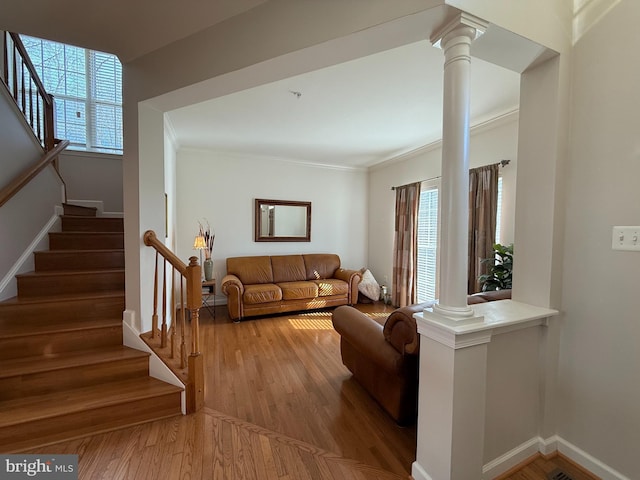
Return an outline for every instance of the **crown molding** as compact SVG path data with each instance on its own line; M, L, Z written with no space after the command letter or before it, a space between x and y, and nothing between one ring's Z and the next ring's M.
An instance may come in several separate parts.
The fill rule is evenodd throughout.
M221 150L203 147L198 147L188 146L179 148L183 151L199 152L214 155L240 159L276 162L300 166L330 170L334 170L365 173L368 171L368 167L354 167L337 165L325 164L283 157L279 157L246 153L238 151L231 151Z
M392 164L404 161L440 148L443 140L439 139L419 147L383 160L370 166L368 170L373 171L387 167ZM497 128L508 123L519 120L519 109L517 108L480 122L470 128L470 136L476 135L492 129Z
M572 24L572 39L574 46L582 36L592 27L612 10L622 0L574 0L574 14Z

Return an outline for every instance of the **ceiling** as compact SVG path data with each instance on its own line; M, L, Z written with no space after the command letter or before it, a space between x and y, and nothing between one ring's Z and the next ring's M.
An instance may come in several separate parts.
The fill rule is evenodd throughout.
M168 115L180 147L190 147L311 163L356 168L367 168L441 139L443 83L443 53L425 40L329 67L228 95L172 111ZM473 57L471 76L471 124L476 125L518 109L519 99L519 74Z
M267 1L262 0L69 0L1 0L0 29L26 34L92 49L117 54L124 63L249 10Z
M366 168L441 139L443 54L425 40L235 93L169 112L168 116L178 143L183 146L351 168ZM114 53L126 62L263 4L266 0L123 0L56 0L2 0L0 28ZM475 125L517 109L519 94L519 74L474 57L472 61L471 84L471 124ZM499 42L504 45L513 45L512 37ZM488 45L487 51L497 51L496 46ZM523 59L520 48L514 58ZM77 21L77 12L82 12L82 21Z

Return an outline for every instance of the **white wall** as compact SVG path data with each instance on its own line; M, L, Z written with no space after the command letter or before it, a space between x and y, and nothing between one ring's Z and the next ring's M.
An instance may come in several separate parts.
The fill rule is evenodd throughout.
M565 316L558 390L562 408L557 422L545 414L540 420L542 436L558 431L564 438L632 478L640 477L631 448L639 444L637 377L631 372L639 363L630 342L638 337L634 275L639 269L634 255L608 252L611 224L636 222L633 181L638 178L636 135L626 130L637 125L637 68L634 61L639 36L632 19L638 18L638 4L625 0L599 25L594 26L577 45L574 108L585 115L575 115L570 174L564 176L564 162L567 157L568 68L566 63L570 46L570 1L544 0L544 9L537 2L514 2L510 0L452 0L448 2L562 53L561 57L524 74L520 112L519 181L515 226L517 246L529 263L521 260L514 295L533 304L558 306L564 288L562 306ZM139 112L139 101L260 63L274 66L270 79L282 78L278 68L290 68L289 74L301 73L298 65L270 64L267 60L427 8L429 2L375 2L375 7L362 13L361 2L343 2L338 6L303 4L314 11L276 0L231 21L157 51L125 67L125 223L127 231L127 308L140 312L140 270L146 267L138 236L147 226L159 228L164 220L155 210L162 188L162 155L156 155L154 142L162 142L162 133L148 135L146 121L156 122L149 110ZM363 233L371 241L368 258L377 272L390 272L390 261L380 260L391 247L384 226L393 207L390 186L430 177L435 155L425 155L415 169L408 164L371 173L370 229ZM178 210L179 248L190 244L198 217L214 215L206 198L220 195L203 186L205 192L187 192L200 198L191 221ZM229 252L237 249L239 254L251 254L251 220L224 219L225 232L212 220L217 235L233 235L239 246L220 241ZM252 203L248 197L236 213L251 219ZM199 100L212 87L209 83L189 98ZM244 71L239 77L247 88L254 78ZM487 452L498 452L505 446L489 445ZM201 169L193 180L204 183ZM229 206L228 196L215 204ZM182 233L180 222L185 220L188 233ZM329 55L321 60L329 64L334 57ZM565 232L568 246L561 249ZM566 226L563 207L567 198ZM224 192L229 193L232 184L226 184Z
M440 176L442 151L439 141L429 149L403 159L388 162L372 169L370 173L369 190L369 253L368 266L379 283L386 283L389 287L392 277L395 195L390 187L407 184ZM494 121L471 130L469 156L471 168L496 163L507 158L512 162L501 170L503 177L503 196L502 243L513 243L514 233L515 195L515 182L517 169L518 121L518 113L513 113Z
M158 232L159 238L165 238L165 243L168 248L174 251L176 243L176 207L177 203L176 174L177 147L173 131L170 125L165 120L164 155L164 185L167 202L166 209L166 231Z
M422 21L412 21L412 14L443 4L442 0L408 0L400 4L392 4L385 0L370 0L365 10L359 0L344 0L338 3L293 2L279 1L270 2L123 65L123 120L124 132L123 185L126 264L126 321L137 329L150 323L149 290L141 278L152 266L152 259L140 240L146 228L161 231L164 227L162 208L164 192L163 153L164 134L161 123L163 113L192 103L350 59L425 38L429 32ZM360 36L398 18L402 25L395 23L386 35L369 35L365 42ZM329 43L356 32L348 46ZM312 46L319 46L311 54L303 50ZM405 20L412 25L411 29L403 28ZM438 10L436 18L441 20L442 10Z
M2 167L0 171L0 187L4 187L14 179L28 166L36 162L41 158L43 150L24 120L20 118L22 114L4 85L0 85L0 146L0 159Z
M456 7L490 22L503 27L510 31L541 44L558 52L563 52L571 42L571 24L574 0L538 0L534 3L528 2L514 2L510 0L446 0L446 4Z
M33 249L46 247L46 231L55 214L55 205L62 205L62 186L52 166L48 166L0 208L0 299L5 299L16 295L16 274L33 270ZM41 159L43 151L24 121L17 115L22 115L4 87L0 85L0 143L1 147L0 152L0 188L4 187L26 168L32 165Z
M106 213L112 212L117 213L123 212L123 187L122 156L89 152L67 150L64 154L59 156L60 173L66 184L67 190L67 199L72 200L87 200L102 201L103 209Z
M220 280L226 272L226 258L234 256L303 253L335 253L339 255L343 267L358 269L365 265L367 257L367 173L359 170L337 169L311 165L297 164L281 160L242 156L205 150L187 149L178 150L177 174L177 255L184 260L197 253L191 248L198 231L198 221L207 220L216 236L213 254L215 277ZM312 213L311 242L254 242L254 202L255 198L300 201L310 201Z
M640 123L639 66L635 59L640 48L640 32L636 26L640 14L640 3L635 0L623 0L602 20L588 31L574 47L571 153L567 173L567 196L562 309L565 313L560 351L558 432L560 436L631 479L640 478L640 465L637 460L640 441L640 384L638 380L640 325L639 319L640 305L640 252L611 251L612 225L640 225L640 138L637 127Z

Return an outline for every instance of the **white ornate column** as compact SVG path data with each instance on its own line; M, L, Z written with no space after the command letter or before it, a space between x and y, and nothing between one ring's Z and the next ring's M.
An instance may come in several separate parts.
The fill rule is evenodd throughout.
M471 42L485 31L486 23L462 12L458 17L448 24L431 39L434 45L442 47L445 56L444 71L443 125L442 138L442 169L440 194L441 216L440 267L440 292L438 305L434 306L434 312L452 318L465 318L473 315L473 311L467 304L468 246L468 227L469 207L468 203L469 165L468 155L469 133L470 71L471 61L470 50Z
M471 42L485 31L486 23L462 13L434 36L432 42L443 49L445 55L442 148L442 169L440 193L440 220L441 230L440 253L440 292L438 304L416 316L421 337L418 430L417 456L411 472L416 480L477 480L482 478L486 387L487 346L491 338L491 330L471 327L483 325L484 317L474 315L474 310L467 305L469 189L469 164L468 155L469 133Z

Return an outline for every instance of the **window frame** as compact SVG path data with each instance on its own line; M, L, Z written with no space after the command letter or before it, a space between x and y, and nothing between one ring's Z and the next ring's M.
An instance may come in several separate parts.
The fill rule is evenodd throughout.
M69 150L118 155L123 155L123 147L122 66L116 55L25 35L20 35L35 67L46 86L49 80L45 72L58 70L65 80L64 93L50 92L54 98L55 134L57 138L65 138L70 140ZM99 93L100 79L106 77L98 71L105 62L97 60L100 56L113 63L115 70L103 85L108 85L107 91L113 92L113 101L102 98ZM85 96L68 94L67 78L71 77L70 72L84 77L84 87L78 89ZM82 122L70 122L68 118L69 113L66 107L61 107L61 102L75 102L79 107L76 114L82 115ZM83 68L76 71L70 71L67 59L69 55L78 55L78 51L84 53ZM59 51L52 55L52 59L61 61L62 67L46 66L45 53L47 47ZM98 122L99 107L106 107L114 112L108 124ZM83 129L84 144L70 136L69 129L74 127ZM101 128L106 130L111 141L100 144L100 139L104 137ZM39 53L33 56L34 48L39 48Z
M420 206L422 206L422 197L423 193L434 190L438 192L437 205L437 213L436 226L437 230L436 237L437 238L435 250L436 250L435 273L434 285L433 289L434 293L434 298L420 298L420 275L419 260L418 261L418 267L416 270L416 288L417 302L421 303L435 300L439 298L440 247L441 243L441 215L440 192L441 184L440 177L428 180L423 181L421 185L421 193ZM502 207L502 197L504 185L502 173L500 173L498 179L498 201L496 207L496 230L495 243L500 243L501 230L503 210ZM421 216L419 206L418 214L417 227L419 233ZM420 241L418 240L417 250L418 248L417 257L419 259Z

